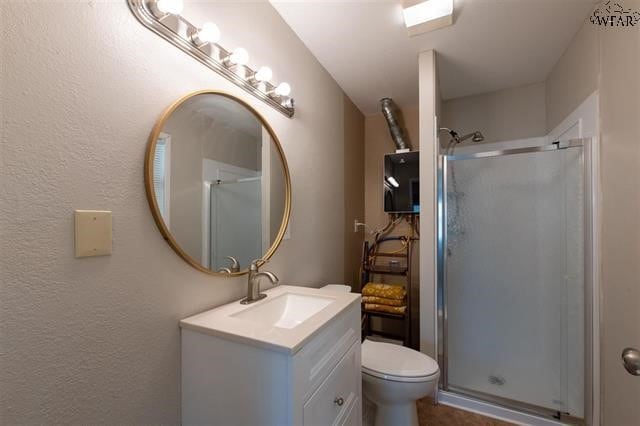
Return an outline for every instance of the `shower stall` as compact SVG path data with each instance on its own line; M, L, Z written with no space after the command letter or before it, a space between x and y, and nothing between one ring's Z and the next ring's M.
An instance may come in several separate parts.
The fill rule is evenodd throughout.
M591 224L590 139L580 139L538 146L469 153L446 153L438 159L438 295L438 348L442 393L552 419L584 419L591 398L591 315L592 293L590 289Z
M253 177L241 177L225 181L219 180L210 185L209 233L205 236L209 239L210 257L209 265L215 270L225 267L229 264L227 256L233 255L240 265L250 265L253 260L259 259L268 247L263 247L262 234L262 198L261 193L262 181L260 176Z

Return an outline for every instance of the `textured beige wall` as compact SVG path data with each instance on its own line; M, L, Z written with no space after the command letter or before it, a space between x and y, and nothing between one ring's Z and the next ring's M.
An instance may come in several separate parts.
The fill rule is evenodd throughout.
M344 173L343 92L268 3L186 3L185 15L198 23L211 18L221 27L224 46L245 46L252 55L251 64L270 64L276 73L276 81L289 80L298 105L295 118L287 118L231 84L140 25L123 2L86 2L1 2L1 32L2 153L0 211L1 283L0 424L178 424L180 420L180 336L178 319L242 297L246 289L246 278L222 279L199 272L182 261L163 240L152 219L144 193L143 162L149 132L162 110L182 95L200 89L223 89L247 101L268 119L281 140L293 175L293 207L290 240L285 240L268 267L285 283L308 285L344 281ZM113 211L113 255L104 257L77 259L73 257L73 209L107 209Z
M389 220L389 215L384 212L382 184L383 186L383 167L384 155L394 153L396 148L391 137L387 123L382 113L377 113L366 116L364 122L365 143L364 188L364 221L367 225L369 230L375 230L383 228ZM419 266L420 250L419 244L414 244L412 264L412 281L413 320L414 330L413 337L414 341L418 342L419 294L420 270ZM418 106L399 109L398 113L411 145L411 149L415 151L420 150L420 139L418 135ZM398 333L402 331L402 325L398 321L390 320L383 321L375 318L372 326L383 331ZM403 277L378 275L374 277L378 282L405 284L407 280ZM404 221L396 226L389 236L402 235L411 235L411 227ZM383 249L391 251L402 248L399 244L390 244ZM374 239L368 232L365 236L370 243Z
M640 418L640 378L632 376L623 369L619 359L623 348L631 346L640 350L640 221L640 25L633 28L603 28L599 30L600 76L599 92L600 96L601 164L602 219L601 224L601 285L603 298L601 311L602 331L602 368L601 375L604 425L627 425L636 424ZM625 6L640 10L640 1L626 1Z
M631 346L640 347L640 330L637 326L640 321L640 265L640 228L638 221L640 214L640 91L640 27L597 27L587 21L576 35L547 79L547 128L553 129L590 94L597 90L599 94L600 134L600 222L598 226L600 234L600 282L601 306L600 310L601 334L600 392L602 425L633 425L640 416L640 408L637 403L640 393L640 382L624 370L620 361L620 355L624 347ZM626 8L640 9L640 0L623 2Z
M395 146L391 138L386 121L381 113L365 116L365 156L364 179L365 210L364 218L369 230L375 230L383 228L389 220L389 215L384 212L383 199L383 167L384 155L395 152ZM398 113L413 150L419 150L418 119L418 106L399 109ZM417 332L419 307L417 303L419 294L418 285L420 276L418 263L419 255L419 245L415 243L413 252L412 267L412 301L416 303L413 307L415 330ZM390 320L385 321L374 319L374 327L390 332L400 332L402 328L398 321ZM400 222L388 236L405 235L411 235L411 227L405 222ZM378 275L374 278L380 282L405 284L407 280L403 277ZM396 250L402 246L389 244L384 250ZM365 238L371 242L374 238L368 233ZM417 333L412 338L417 342Z
M359 274L363 239L363 233L361 229L354 233L353 225L355 220L362 222L365 216L365 192L364 181L365 177L364 168L365 160L364 156L365 148L365 119L363 115L351 100L345 94L344 99L344 172L345 186L344 190L345 218L344 243L345 282L357 291L360 278Z
M462 134L477 130L483 131L487 143L534 137L544 136L555 127L585 99L597 89L599 68L598 50L594 47L597 43L597 28L590 24L585 24L575 36L544 82L487 93L443 101L440 125L452 128Z
M483 94L448 100L442 103L442 117L440 126L448 127L463 135L478 130L482 132L487 143L543 136L547 133L545 110L545 83L537 83Z
M435 224L436 218L436 161L438 149L435 137L439 99L437 85L438 80L437 69L437 56L435 51L420 52L419 60L419 138L421 142L420 151L420 196L421 204L420 229L420 350L437 360L436 309L435 288L436 254L435 250L436 244Z
M555 65L546 80L546 129L548 133L558 125L584 100L598 88L599 56L597 46L598 31L596 26L586 22L577 33L559 60Z
M376 230L386 226L390 216L384 212L382 187L383 177L383 165L384 155L395 152L395 146L389 132L389 128L381 113L365 116L364 125L365 152L364 171L364 220L370 230ZM419 304L421 295L420 276L420 250L421 244L417 243L414 246L412 269L412 286L415 291L412 294L415 305L413 307L414 341L420 341L419 333L421 321L419 317L422 313ZM416 151L420 150L420 117L417 104L416 106L399 109L399 116L411 144L411 148ZM406 235L410 233L410 229L406 223L402 221L390 235ZM404 284L404 278L378 276L375 278L385 282L400 283ZM394 322L384 323L375 323L374 327L380 327L387 331L396 329ZM434 310L428 310L427 316L432 315ZM367 239L371 241L371 235L367 234ZM421 198L423 189L421 185Z

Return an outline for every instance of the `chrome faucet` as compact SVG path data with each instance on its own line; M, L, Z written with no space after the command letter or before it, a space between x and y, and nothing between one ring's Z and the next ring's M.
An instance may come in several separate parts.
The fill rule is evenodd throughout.
M225 258L231 261L231 266L228 268L224 267L217 270L218 271L216 272L232 274L230 273L236 273L240 272L240 267L239 263L235 257L231 256L226 256Z
M271 272L266 271L260 272L258 270L260 262L265 263L261 258L252 262L249 269L248 280L248 286L247 297L240 301L241 304L251 304L268 296L264 293L260 293L259 281L261 277L267 277L271 281L273 285L277 285L279 281L276 275Z

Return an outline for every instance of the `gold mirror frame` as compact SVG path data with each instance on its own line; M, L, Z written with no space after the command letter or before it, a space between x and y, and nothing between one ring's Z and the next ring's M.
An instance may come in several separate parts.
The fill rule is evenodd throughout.
M190 93L177 100L163 112L153 128L147 145L144 168L146 194L151 211L156 224L165 240L180 257L193 267L208 274L221 277L240 276L248 273L248 269L233 273L222 273L206 268L183 250L173 236L165 223L159 210L153 186L153 160L158 138L166 122L176 109L193 97L207 94L223 96L237 102L242 105L256 117L267 130L276 147L283 166L285 181L285 205L283 219L278 234L268 250L262 257L263 263L272 257L282 241L288 225L291 211L291 180L288 165L280 142L272 128L264 118L251 106L246 102L228 93L215 90L203 90Z

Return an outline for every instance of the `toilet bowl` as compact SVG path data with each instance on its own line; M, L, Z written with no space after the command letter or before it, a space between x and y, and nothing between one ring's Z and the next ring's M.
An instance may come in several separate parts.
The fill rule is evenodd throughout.
M362 375L364 396L376 405L375 426L382 426L399 425L418 426L416 401L434 393L439 377L439 369L437 363L429 357L417 351L402 346L386 343L365 340L362 344Z
M437 386L439 377L439 366L433 359L422 353L403 346L369 340L362 342L361 348L363 393L365 398L376 405L375 426L417 426L418 422L416 401L426 396L433 394ZM331 291L349 291L349 286L328 285L322 288Z

